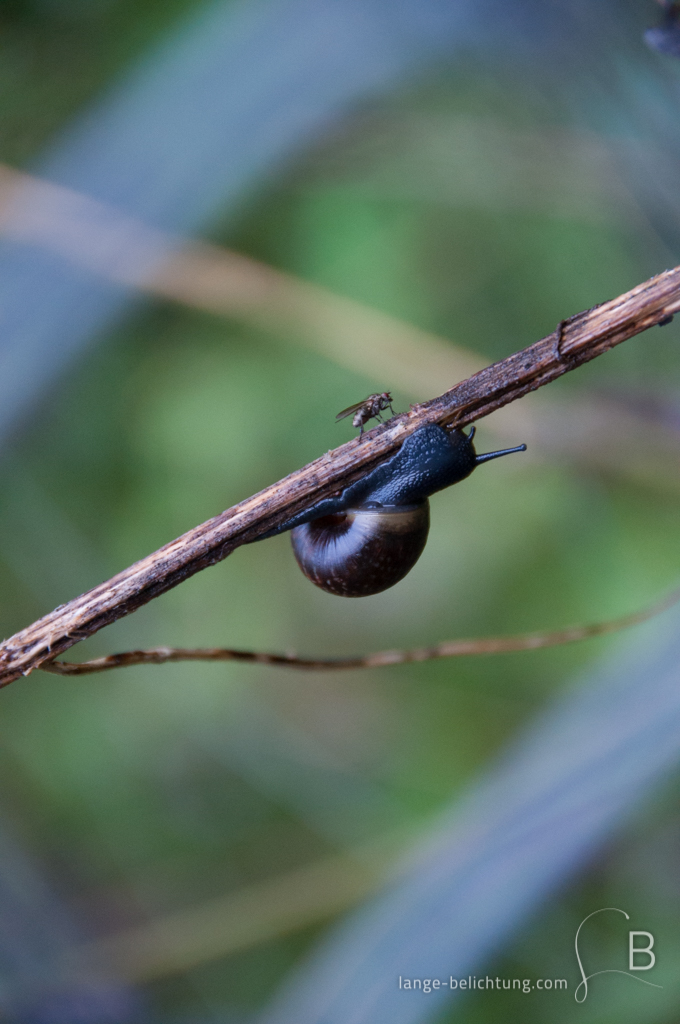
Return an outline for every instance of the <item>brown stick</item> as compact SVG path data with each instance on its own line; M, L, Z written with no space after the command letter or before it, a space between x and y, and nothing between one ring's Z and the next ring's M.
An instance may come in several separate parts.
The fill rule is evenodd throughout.
M239 545L259 537L300 510L353 481L395 451L412 431L426 424L448 424L462 427L542 386L648 328L667 321L680 307L680 266L643 283L622 296L561 322L556 333L480 372L431 401L415 407L369 432L361 442L355 439L187 533L87 593L62 606L0 644L0 687L9 683L173 587L200 570L223 559Z
M238 661L309 670L339 670L383 667L412 662L421 662L440 658L498 654L563 645L622 630L646 621L680 601L680 588L641 611L598 623L541 633L531 633L512 636L446 641L433 646L406 651L394 650L378 652L363 656L328 659L303 658L290 654L285 655L225 648L204 648L194 649L162 647L118 653L79 663L73 663L48 660L39 665L42 670L60 675L83 675L142 664L161 664L180 661Z

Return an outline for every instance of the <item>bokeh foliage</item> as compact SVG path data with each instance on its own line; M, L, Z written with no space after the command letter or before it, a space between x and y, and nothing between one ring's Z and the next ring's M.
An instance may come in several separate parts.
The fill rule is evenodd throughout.
M0 722L3 814L93 939L213 898L399 829L413 830L451 800L520 725L572 676L619 642L614 638L560 650L412 666L338 676L306 675L235 665L174 665L72 681L37 673L3 692ZM362 104L252 197L237 219L211 225L214 240L447 337L493 361L551 331L559 319L621 292L675 261L624 190L588 153L609 143L583 132L555 98L504 69L480 68L471 60L420 77ZM148 303L72 366L22 424L3 456L4 494L0 509L0 614L5 635L350 436L333 414L377 386L358 363L354 373L272 334L168 304ZM567 459L555 464L518 458L489 467L432 502L433 525L426 553L406 581L385 595L346 602L313 590L296 568L286 537L247 547L77 648L78 658L141 645L212 645L339 654L595 620L642 606L680 576L677 491L662 480L650 486ZM0 8L0 160L29 167L48 138L170 24L198 3L15 1ZM543 910L494 973L578 979L571 955L574 927L593 906L626 905L677 947L677 816L672 788L634 833L612 846L584 879ZM315 927L153 981L149 1002L159 1020L190 1019L257 1008L317 932ZM657 411L677 430L678 326L633 341L551 387L559 396L610 397L642 406L654 394ZM607 1000L576 1007L569 996L473 996L446 1020L629 1020L613 984ZM542 174L527 183L527 164L504 158L508 139L543 147ZM586 171L565 190L559 180L561 146L582 152ZM637 1021L671 1020L668 1001L634 1003ZM401 392L398 409L415 397Z

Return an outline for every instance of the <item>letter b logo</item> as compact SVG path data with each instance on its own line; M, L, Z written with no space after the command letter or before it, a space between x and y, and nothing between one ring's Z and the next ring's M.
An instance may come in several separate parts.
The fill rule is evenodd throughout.
M655 954L651 951L654 944L654 938L652 934L646 931L629 931L629 970L634 971L649 970L655 965ZM648 957L648 962L641 964L635 964L635 955ZM646 945L637 945L635 941L637 937L645 937L648 941Z

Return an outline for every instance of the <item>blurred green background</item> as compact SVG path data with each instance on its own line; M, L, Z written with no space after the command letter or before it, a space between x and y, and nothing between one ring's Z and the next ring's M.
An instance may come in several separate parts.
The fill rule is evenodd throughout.
M0 806L8 825L76 915L90 942L125 934L131 963L137 929L374 842L389 852L431 820L561 685L622 641L616 637L548 651L323 676L228 664L150 667L73 680L36 673L0 696ZM507 73L480 71L471 59L360 105L251 198L236 220L213 223L210 239L458 343L492 362L552 331L559 320L624 291L675 262L612 169L607 140L575 127L556 98ZM544 402L619 403L671 437L667 462L641 482L615 457L592 464L567 434L561 456L504 459L432 500L432 528L426 552L407 579L386 594L347 602L317 591L299 574L287 536L249 546L76 648L77 659L140 646L215 646L337 655L595 621L643 607L680 576L677 467L678 324L641 336L545 390ZM358 362L352 371L282 335L160 301L150 301L70 368L21 427L3 457L4 485L0 511L0 615L6 636L182 533L353 436L349 421L334 424L336 411L376 389L392 387L390 364L379 381ZM585 877L551 902L489 971L503 976L568 977L571 991L562 995L476 994L457 1005L446 1021L671 1021L680 970L668 964L665 993L636 1002L641 986L607 983L581 1008L572 999L578 974L572 955L574 927L593 906L624 905L670 949L680 947L676 788L670 785L625 837L611 844ZM60 127L197 1L5 0L0 6L0 161L26 168ZM333 913L322 909L305 926L262 927L227 955L217 939L196 937L194 958L131 974L160 1020L221 1019L259 1007ZM397 410L423 396L394 389ZM601 921L601 949L616 934L615 923ZM482 429L482 451L497 439Z

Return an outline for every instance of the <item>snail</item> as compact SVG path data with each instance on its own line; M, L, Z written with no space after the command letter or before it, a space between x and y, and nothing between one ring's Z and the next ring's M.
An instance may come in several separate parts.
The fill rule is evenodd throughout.
M472 441L475 427L466 435L460 428L448 431L437 425L428 425L415 430L393 457L334 496L324 499L285 522L266 536L290 531L295 558L306 577L326 592L345 597L362 597L379 593L399 582L413 567L424 549L429 529L429 495L456 483L470 475L477 465L514 452L526 450L526 445L480 455L476 454Z

